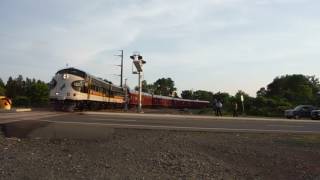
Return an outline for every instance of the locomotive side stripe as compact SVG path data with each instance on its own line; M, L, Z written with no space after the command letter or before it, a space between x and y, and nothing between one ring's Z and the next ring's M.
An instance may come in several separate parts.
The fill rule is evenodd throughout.
M124 103L124 98L115 98L107 96L102 96L92 95L91 94L90 99L87 100L92 101L97 101L104 102L119 103Z

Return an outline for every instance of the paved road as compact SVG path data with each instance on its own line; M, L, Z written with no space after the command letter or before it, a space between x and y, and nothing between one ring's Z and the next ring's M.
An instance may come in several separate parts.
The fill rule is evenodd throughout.
M36 122L42 122L64 125L70 124L77 125L89 125L109 127L124 128L153 129L187 130L196 131L220 131L227 132L231 131L240 132L262 132L307 133L320 133L320 121L304 120L271 119L263 118L236 118L226 117L200 116L178 115L154 114L138 114L93 112L73 113L53 112L40 111L38 112L6 113L0 113L0 124L6 124L14 122L16 123L29 121Z

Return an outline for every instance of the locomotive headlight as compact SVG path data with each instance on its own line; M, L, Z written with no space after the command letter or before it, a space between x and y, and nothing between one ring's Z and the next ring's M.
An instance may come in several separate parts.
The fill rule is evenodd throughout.
M68 78L68 74L64 74L63 77L63 79L67 79Z
M58 96L58 95L61 93L57 92L54 94Z

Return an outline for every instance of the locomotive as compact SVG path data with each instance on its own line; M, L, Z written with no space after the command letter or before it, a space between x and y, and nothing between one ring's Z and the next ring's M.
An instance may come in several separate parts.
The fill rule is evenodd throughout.
M56 110L73 111L77 109L79 110L88 109L96 110L101 109L123 107L127 103L130 107L134 107L138 105L138 92L114 85L109 81L98 78L76 68L67 68L58 71L53 78L49 85L50 89L50 100ZM209 105L208 101L191 100L155 95L147 93L142 93L142 106L154 107L181 108L203 108Z

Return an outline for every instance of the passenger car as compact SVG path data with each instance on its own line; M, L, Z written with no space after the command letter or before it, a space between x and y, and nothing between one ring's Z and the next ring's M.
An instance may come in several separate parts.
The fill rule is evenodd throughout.
M285 117L289 119L293 118L298 119L302 117L310 117L311 115L311 111L318 109L314 106L310 105L300 105L294 108L295 109L287 110L285 112Z
M315 120L320 119L320 110L315 110L311 111L311 119Z

